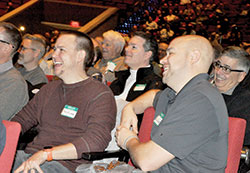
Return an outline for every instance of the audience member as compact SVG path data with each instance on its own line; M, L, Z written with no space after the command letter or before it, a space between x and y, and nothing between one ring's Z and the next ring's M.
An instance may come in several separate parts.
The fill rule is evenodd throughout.
M2 153L5 146L6 140L6 129L3 123L2 124L2 119L0 115L0 155L1 157L1 153Z
M121 54L125 45L125 41L121 34L115 31L111 30L109 30L103 34L104 39L102 45L102 52L103 58L98 61L97 62L94 66L95 68L100 70L100 72L104 75L105 79L107 82L111 82L115 80L115 76L113 72L127 69L127 68L124 63L124 58ZM91 75L91 71L88 71L88 74Z
M130 103L124 108L121 122L121 126L117 130L116 134L118 144L123 148L128 150L134 163L144 171L167 172L198 172L224 172L226 166L227 156L228 128L228 117L225 103L220 93L209 83L207 72L213 60L213 49L208 40L200 36L191 36L189 35L176 38L169 45L167 56L160 62L164 65L163 80L169 87L163 91L151 90ZM145 143L140 143L137 136L137 118L135 114L143 112L146 108L154 105L156 112L151 134L151 140ZM129 130L132 125L133 131Z
M33 142L29 143L24 151L18 150L16 156L13 170L16 172L26 171L53 172L73 172L80 163L89 163L81 158L83 152L102 151L106 148L111 138L110 133L114 127L115 121L116 109L114 97L111 90L103 84L87 76L85 70L85 65L92 61L94 54L93 44L90 38L83 33L75 31L66 31L61 33L55 44L54 52L52 56L54 64L54 68L55 74L62 80L57 80L49 83L42 88L34 97L12 120L20 123L22 127L22 134L35 125L36 125L39 132Z
M250 65L250 55L243 49L239 47L234 46L230 46L225 48L217 60L213 63L214 69L214 84L219 90L222 94L225 100L228 110L229 116L233 117L237 117L245 119L247 123L246 131L244 141L244 145L250 147L250 104L249 100L250 96L250 92L249 85L245 85L245 83L249 82L249 78L246 78L249 71Z
M18 64L22 65L23 67L18 68L19 72L23 75L24 79L31 83L33 85L35 85L43 83L48 83L48 80L45 75L43 71L38 64L40 59L42 58L45 53L46 43L42 38L35 35L34 35L27 34L23 36L23 40L19 51L19 55Z
M166 56L166 51L168 47L168 44L164 42L160 42L158 45L159 49L158 47L158 56L159 60L160 60Z
M0 79L0 110L2 119L8 120L21 110L23 106L25 106L28 101L28 92L27 85L25 81L19 72L14 68L12 63L12 59L19 47L21 42L21 35L17 28L11 23L0 22Z
M156 40L149 34L140 31L135 33L128 43L128 45L125 50L125 62L129 68L128 70L116 72L117 79L111 83L110 87L113 92L115 96L116 101L118 110L116 120L116 126L120 125L121 112L122 108L129 102L133 100L147 91L151 89L163 89L163 83L161 82L161 78L156 75L153 70L152 62L155 56L157 56L157 48L158 46ZM108 147L107 150L114 150L119 149L115 141L115 138L113 138ZM113 136L115 136L115 128L112 132ZM142 115L138 115L140 120L142 119Z

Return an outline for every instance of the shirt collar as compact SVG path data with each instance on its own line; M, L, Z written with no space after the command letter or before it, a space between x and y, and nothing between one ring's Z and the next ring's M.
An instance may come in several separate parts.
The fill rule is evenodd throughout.
M9 61L3 64L0 64L0 73L3 73L7 71L12 68L13 68L13 65L12 60L9 60Z

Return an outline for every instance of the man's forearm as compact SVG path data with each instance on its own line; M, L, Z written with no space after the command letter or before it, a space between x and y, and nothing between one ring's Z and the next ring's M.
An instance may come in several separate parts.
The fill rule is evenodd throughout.
M75 146L71 143L67 143L69 144L66 144L58 146L53 147L52 152L52 159L55 160L64 160L71 159L75 159L79 158L77 156L77 152Z
M133 110L136 114L140 114L143 113L146 108L153 106L154 96L155 98L156 93L160 91L159 89L153 89L140 96L133 101L132 100L131 105L133 109Z

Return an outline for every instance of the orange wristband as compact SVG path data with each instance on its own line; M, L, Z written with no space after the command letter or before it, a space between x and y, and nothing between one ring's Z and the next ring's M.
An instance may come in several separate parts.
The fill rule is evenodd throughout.
M53 159L52 154L53 148L50 148L42 150L47 153L47 161L52 161Z

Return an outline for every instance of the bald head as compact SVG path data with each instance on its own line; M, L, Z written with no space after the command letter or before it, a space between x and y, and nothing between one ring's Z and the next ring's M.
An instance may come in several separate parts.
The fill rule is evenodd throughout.
M195 35L185 35L187 36L182 36L177 38L174 40L172 41L174 42L177 44L178 44L182 45L183 51L187 53L187 57L191 59L193 61L191 61L196 68L192 70L196 70L200 73L206 73L208 70L214 59L214 52L212 46L209 41L205 38L201 36Z
M191 35L184 36L178 37L171 42L167 50L167 55L161 61L161 65L162 63L164 67L163 78L163 82L172 88L177 92L189 81L198 74L203 73L207 73L209 68L212 63L213 59L213 49L209 41L205 38L200 36Z

